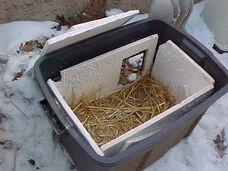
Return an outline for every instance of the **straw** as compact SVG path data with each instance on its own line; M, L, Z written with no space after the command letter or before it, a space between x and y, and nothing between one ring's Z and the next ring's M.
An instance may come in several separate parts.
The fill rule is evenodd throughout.
M71 108L95 141L99 146L101 146L149 120L154 117L158 115L168 109L174 105L174 99L168 89L159 85L157 81L154 80L148 75L140 78L135 81L129 85L115 91L107 96L101 97L101 89L88 94L81 97L78 103L76 103L76 98L72 99ZM95 100L89 100L93 95Z

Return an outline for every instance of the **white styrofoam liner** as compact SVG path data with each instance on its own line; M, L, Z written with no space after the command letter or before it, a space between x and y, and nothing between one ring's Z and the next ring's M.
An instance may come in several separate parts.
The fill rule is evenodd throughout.
M184 100L193 95L199 91L205 88L214 84L213 78L205 71L193 60L176 45L172 41L168 41L168 42L160 46L157 52L155 61L152 72L152 76L160 83L164 86L168 87L171 92L175 97L178 103Z
M78 118L74 113L66 102L63 97L58 90L58 89L55 84L50 78L47 82L49 86L52 90L55 95L58 99L60 103L66 111L76 125L79 130L82 134L87 140L96 153L101 156L105 156L104 155L103 151L99 148L95 141L94 141L90 135L86 130L83 125Z
M67 69L65 71L61 72L62 76L61 83L65 83L62 80L64 80L71 83L63 89L64 86L61 85L60 82L53 82L49 79L48 83L51 88L64 107L68 112L70 117L74 120L76 125L97 153L99 151L98 155L104 152L102 155L109 155L122 150L126 147L126 141L129 145L133 141L134 141L147 137L147 135L153 135L149 132L155 132L162 128L155 126L158 121L181 108L192 101L210 91L214 88L214 80L197 64L186 54L172 42L170 40L165 44L160 46L157 53L156 58L152 72L153 77L159 81L163 86L169 87L173 94L176 98L179 103L171 108L141 125L131 130L117 138L105 144L99 148L95 142L86 130L73 112L69 107L66 102L61 95L62 93L66 98L66 92L70 90L72 86L76 85L77 80L73 81L71 80L77 75L72 75L69 77L63 74L75 73L75 70L79 68L83 69L76 71L85 72L94 72L94 70L90 71L86 67L94 63L98 63L108 58L117 59L116 64L119 55L117 56L114 54L125 54L121 52L131 47L136 48L131 44L108 53ZM102 72L102 77L110 77L109 72ZM119 67L111 67L112 71L114 71L114 69L118 69L119 74L121 66L119 63ZM86 87L88 83L88 79L87 81L80 85ZM90 76L92 80L96 79L96 76ZM118 75L118 79L112 77L112 81L116 79L118 83L119 77ZM97 85L97 82L92 82L89 83L92 84ZM114 87L105 91L110 92ZM147 61L145 59L144 65L147 65ZM142 51L139 48L136 53ZM90 75L83 75L87 78ZM164 80L163 77L169 80L167 81ZM95 88L93 85L89 88ZM81 77L82 80L86 78ZM113 54L114 56L116 57L112 58ZM130 56L125 56L126 58ZM153 59L153 56L150 57ZM70 96L70 93L67 94ZM108 63L104 63L104 65Z
M107 53L77 65L66 69L61 72L61 81L55 82L49 79L47 83L50 87L61 104L65 109L76 125L81 133L85 137L97 154L103 156L104 154L102 150L101 150L74 113L68 105L67 101L69 104L72 96L72 88L77 90L77 95L78 99L84 93L92 91L99 85L102 83L103 88L109 87L104 91L107 93L113 91L119 87L118 83L120 74L120 67L121 69L123 59L131 56L139 52L147 50L144 60L148 62L147 63L142 71L145 74L149 74L155 52L158 38L158 35L153 35L137 41ZM97 65L91 67L94 61ZM64 100L63 95L65 98Z
M153 59L157 45L158 35L153 35L137 41L107 53L99 56L90 60L88 60L77 65L73 66L61 71L61 80L55 83L60 92L64 97L68 104L69 104L72 98L72 93L73 91L75 96L78 101L83 94L87 94L102 87L101 95L109 93L122 86L118 84L119 81L122 63L124 58L130 57L138 53L147 50L144 59L144 66L142 70L142 74L145 75L150 72L152 63L153 63Z
M47 41L42 51L42 52L41 56L45 56L44 55L52 52L72 44L96 35L121 26L124 24L139 13L139 11L137 10L132 10L127 12L119 14L104 18L84 23L79 24L71 27L68 32L59 36L52 38L48 40Z

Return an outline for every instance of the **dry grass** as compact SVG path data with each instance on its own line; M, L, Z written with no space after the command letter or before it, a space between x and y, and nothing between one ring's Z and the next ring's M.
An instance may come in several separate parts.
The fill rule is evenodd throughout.
M116 138L134 128L140 125L161 113L169 108L174 105L174 98L167 89L159 85L156 81L152 79L148 76L145 76L135 81L130 85L116 91L104 97L101 97L101 90L98 90L89 94L82 96L78 104L76 104L76 100L75 98L70 106L74 112L98 145L101 146L106 143ZM89 100L92 96L94 100Z

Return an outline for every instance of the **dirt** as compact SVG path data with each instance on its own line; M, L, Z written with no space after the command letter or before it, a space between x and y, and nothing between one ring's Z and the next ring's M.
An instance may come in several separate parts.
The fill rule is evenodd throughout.
M84 10L77 15L75 15L68 17L68 18L63 15L58 15L56 16L56 20L58 23L59 24L55 27L52 27L57 29L57 31L59 31L61 30L61 26L68 26L69 29L72 26L77 24L86 22L103 18L105 17L106 1L107 0L91 0L91 2L86 6Z

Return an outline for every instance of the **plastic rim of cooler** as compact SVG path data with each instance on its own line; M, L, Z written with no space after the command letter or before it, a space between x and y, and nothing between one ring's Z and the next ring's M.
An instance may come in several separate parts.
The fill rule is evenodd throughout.
M196 124L211 104L228 91L228 74L226 70L213 56L207 49L190 36L185 33L162 21L154 19L148 19L112 30L83 41L74 44L63 49L59 50L41 58L36 62L34 70L37 80L46 98L41 104L47 113L49 119L61 141L73 160L76 164L79 170L122 170L125 168L132 170L144 168L158 159L170 148L191 132ZM66 112L59 101L53 93L47 84L47 79L57 79L60 75L60 71L105 53L141 39L149 36L153 34L159 34L158 45L163 44L169 40L173 42L209 74L210 74L215 81L213 93L203 101L198 103L184 111L184 115L180 115L183 111L176 111L174 115L170 119L175 121L153 135L145 139L130 147L123 152L112 156L99 156L81 135L75 127L71 118L67 116ZM80 153L80 157L76 156Z

